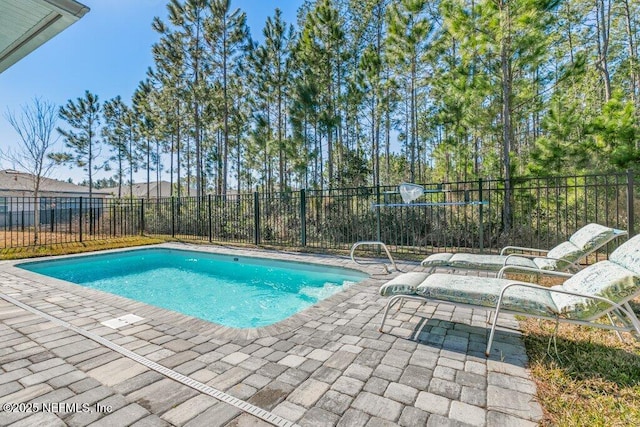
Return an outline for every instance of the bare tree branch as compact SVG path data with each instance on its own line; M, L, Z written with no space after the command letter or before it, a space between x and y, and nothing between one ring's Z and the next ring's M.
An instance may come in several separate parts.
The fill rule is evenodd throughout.
M5 114L6 119L14 129L20 138L19 144L13 149L0 150L0 158L7 160L32 176L33 180L34 214L34 245L38 242L39 212L38 200L42 178L47 177L56 163L49 153L58 139L57 132L54 136L58 114L58 109L56 105L35 97L31 105L23 105L20 115L8 110Z

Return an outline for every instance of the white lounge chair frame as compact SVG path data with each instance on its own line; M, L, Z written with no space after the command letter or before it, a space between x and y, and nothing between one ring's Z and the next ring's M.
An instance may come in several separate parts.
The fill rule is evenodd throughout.
M381 324L378 330L382 332L390 309L398 302L406 299L424 302L434 301L447 303L452 305L493 311L490 333L485 353L487 357L490 355L491 347L494 337L499 314L504 313L560 322L596 327L603 329L621 332L634 332L640 339L640 321L633 311L628 302L618 304L602 297L546 287L535 284L530 284L519 282L513 282L505 285L502 289L495 307L491 307L454 302L443 299L429 298L417 295L398 295L392 296L386 306ZM546 316L538 314L530 314L518 311L509 310L502 307L503 296L506 290L513 287L520 287L537 289L581 297L588 298L608 304L609 308L591 316L589 320L583 320L571 319L560 316ZM606 315L609 319L610 325L594 322ZM611 317L611 313L616 315L623 325L616 325ZM630 299L640 296L639 292Z
M604 240L597 245L582 254L579 258L574 261L548 257L545 255L551 250L516 246L504 246L498 255L505 256L503 265L496 277L500 277L499 274L507 271L528 272L538 275L553 275L552 272L563 271L576 271L580 269L580 262L606 245L616 239L628 235L625 230L614 229L615 231L609 238ZM553 270L537 269L529 267L512 264L508 264L509 258L526 258L531 259L540 258L544 258L555 261L563 261L566 265L560 270ZM493 271L489 268L485 269L477 267L462 267L443 264L431 266L428 271L433 273L437 269L446 269L453 272L457 270L484 271ZM430 267L424 263L428 263L428 257L420 263L422 267ZM507 253L507 251L512 251L531 252L529 253ZM530 253L535 251L537 254Z

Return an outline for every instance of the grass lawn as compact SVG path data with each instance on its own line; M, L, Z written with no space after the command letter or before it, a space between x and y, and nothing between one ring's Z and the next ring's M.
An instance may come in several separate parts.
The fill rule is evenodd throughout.
M94 240L82 242L56 244L33 247L28 247L6 248L0 250L0 260L20 259L27 258L58 255L71 254L94 251L154 244L163 243L166 239L161 239L142 236L136 236L134 237L126 237L103 240Z
M614 332L571 325L560 325L557 341L557 353L553 343L547 352L549 339L553 333L554 323L528 319L521 322L532 374L538 388L538 397L546 414L543 425L572 426L623 426L640 425L640 343L627 333L622 334L626 342L621 343ZM634 311L640 312L640 305L634 304Z

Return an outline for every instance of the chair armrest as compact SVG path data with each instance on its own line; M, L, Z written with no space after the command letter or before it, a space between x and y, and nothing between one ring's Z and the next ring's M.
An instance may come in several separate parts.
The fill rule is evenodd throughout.
M538 254L539 255L534 254L512 253L507 255L504 261L504 265L507 265L509 258L513 258L518 257L530 259L540 258L544 258L552 260L560 260L556 258L552 258L544 255Z
M549 252L549 250L534 248L523 247L515 246L506 246L501 249L500 255L506 255L506 252L512 250L524 251L531 252L535 252L544 254Z
M508 260L511 258L516 258L518 257L530 259L543 258L548 260L557 261L561 261L566 262L568 266L575 265L575 262L573 262L567 259L563 258L556 258L552 257L535 255L527 254L519 254L515 253L517 254L511 254L507 255L504 261L504 266L508 266Z
M521 287L544 290L548 292L552 292L570 295L585 298L587 298L606 303L614 309L618 309L627 314L628 312L622 305L605 298L594 295L583 294L578 292L555 288L550 288L535 284L519 282L512 282L504 286L500 292L500 296L496 305L496 310L500 307L505 293L507 289L518 286Z
M529 273L534 273L538 275L560 277L569 278L573 276L573 274L551 270L544 270L536 268L513 265L508 265L501 268L498 273L497 278L503 278L505 273L511 271Z
M510 258L520 257L530 259L542 258L553 261L560 261L566 263L565 270L574 269L579 269L579 267L576 263L578 261L571 261L567 259L563 258L557 258L545 256L542 257L540 256L521 254L510 254L505 258L503 266L508 266L509 257ZM553 270L546 270L549 271L555 271Z

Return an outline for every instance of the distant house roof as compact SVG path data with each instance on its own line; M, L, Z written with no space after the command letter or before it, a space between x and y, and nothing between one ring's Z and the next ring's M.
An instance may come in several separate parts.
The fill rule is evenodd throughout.
M34 176L30 174L13 170L0 170L0 195L16 195L31 196L33 191ZM89 188L71 183L48 178L41 178L40 191L42 196L75 197L89 195ZM92 193L98 197L103 197L109 194L103 190L98 190L94 189Z
M149 198L158 198L158 188L160 191L159 198L171 197L171 183L167 181L156 182L154 181L149 183ZM134 183L132 187L133 198L147 198L147 182L143 183ZM130 197L130 186L124 184L121 189L121 197L126 198ZM118 187L110 187L108 188L103 188L102 191L107 191L116 198L118 195Z
M4 71L11 66L78 20L88 12L89 8L74 0L0 0L0 73Z

